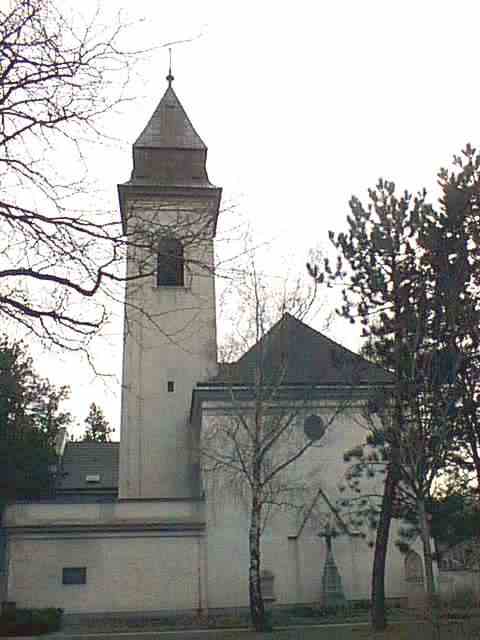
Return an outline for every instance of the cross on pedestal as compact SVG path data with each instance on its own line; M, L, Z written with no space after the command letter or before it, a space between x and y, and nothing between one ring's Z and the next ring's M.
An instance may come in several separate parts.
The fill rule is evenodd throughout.
M339 572L334 559L332 547L332 539L339 534L327 522L323 531L319 533L319 537L325 538L325 541L327 550L322 579L322 605L329 607L337 607L345 604L345 597Z

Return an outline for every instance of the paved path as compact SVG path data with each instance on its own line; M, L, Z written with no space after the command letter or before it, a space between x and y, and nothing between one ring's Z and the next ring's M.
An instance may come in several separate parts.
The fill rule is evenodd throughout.
M126 631L71 633L61 632L42 637L49 640L112 640L117 637L121 640L230 640L324 640L344 640L358 636L358 632L369 627L369 623L359 623L354 625L350 624L340 624L292 627L275 630L271 633L256 633L248 629L194 630L162 631L147 631L143 630L133 631ZM362 633L362 638L366 636Z
M318 640L322 639L334 640L338 638L343 640L345 629L337 629L344 632L339 636L334 628L307 628L306 627L284 630L276 630L271 633L256 633L250 630L186 630L166 632L152 631L98 633L80 634L71 634L58 633L42 637L51 640L104 640L116 638L120 640L236 640L258 640L262 639L283 640Z

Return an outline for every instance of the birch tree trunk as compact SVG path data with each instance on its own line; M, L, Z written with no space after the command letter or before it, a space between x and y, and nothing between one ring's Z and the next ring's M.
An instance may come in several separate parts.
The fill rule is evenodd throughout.
M267 630L265 610L261 588L261 576L260 567L261 563L260 546L261 510L261 505L258 500L258 496L253 495L252 500L249 539L250 567L249 568L249 589L250 611L253 625L256 631L262 632Z

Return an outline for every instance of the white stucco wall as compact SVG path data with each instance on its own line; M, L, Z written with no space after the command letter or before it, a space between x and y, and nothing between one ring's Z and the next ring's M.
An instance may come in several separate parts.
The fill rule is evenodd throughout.
M91 504L47 503L15 504L6 508L3 523L7 528L9 541L7 550L9 570L8 587L8 599L16 601L18 607L62 607L68 612L150 611L185 609L196 609L203 605L206 597L203 524L205 519L205 510L203 501L169 500L146 500ZM62 571L63 567L86 567L87 581L85 585L62 585Z
M19 504L7 508L4 520L10 534L9 551L9 598L21 606L60 606L69 612L150 611L248 606L248 574L249 564L248 531L249 516L245 503L220 487L207 495L207 509L202 501L162 500L128 501L100 504ZM325 559L325 541L318 536L318 527L308 524L298 537L299 521L289 510L277 513L267 526L262 539L262 566L275 575L274 589L278 604L320 602L322 573ZM343 453L365 437L354 410L343 414L336 419L320 442L292 467L292 474L303 474L314 488L319 482L333 503L342 495L338 490L347 466L343 461ZM342 578L345 594L348 599L369 599L373 552L364 539L341 536L333 540L334 556ZM390 541L386 578L387 597L406 597L407 585L404 578L404 559L395 546L395 523ZM87 585L62 585L62 567L87 567ZM207 405L204 417L204 429L213 418L218 421L220 407L216 402L215 411L209 416ZM316 413L324 411L326 420L331 407L315 408ZM329 511L324 503L319 510ZM206 531L201 527L206 520Z
M203 198L197 195L162 196L161 189L156 196L127 199L127 209L130 213L129 227L140 223L152 234L163 236L170 227L174 235L189 234L184 244L185 270L185 287L156 287L156 255L141 249L130 249L127 267L129 276L138 273L138 263L143 271L151 269L153 276L127 283L123 377L119 494L121 498L182 497L196 495L199 489L190 458L188 422L192 390L198 382L215 375L217 364L213 231L205 232L206 219L213 220L216 214L216 195L207 192ZM173 381L175 386L173 394L167 391L167 381Z
M208 602L210 607L248 606L248 571L249 565L248 532L249 517L245 503L227 491L221 492L222 482L215 484L214 494L207 495ZM290 512L280 512L274 517L262 536L262 567L274 573L277 603L320 602L321 583L326 551L325 541L318 536L318 527L307 525L300 536L295 538L300 524ZM342 458L345 452L364 441L366 433L358 410L352 407L336 418L318 444L310 449L288 471L295 476L302 474L313 487L320 485L333 504L346 495L339 490L348 466ZM365 539L341 536L333 540L334 556L341 575L345 594L348 599L370 599L373 550ZM404 571L404 557L394 545L398 523L393 522L386 570L386 594L392 598L405 597L407 593ZM224 404L225 414L222 418L222 403L216 402L204 405L203 429L208 430L210 425L223 419L229 421L228 406ZM324 402L323 406L309 407L305 413L317 413L328 421L333 405ZM376 484L380 494L382 489L382 476L377 476L368 490ZM330 513L328 506L320 499L318 512ZM298 427L303 430L303 416L299 416Z
M267 528L262 540L262 566L275 574L275 593L278 604L303 603L321 602L321 581L326 554L325 542L310 530L297 539L289 537L291 529L285 519L282 523L277 520L276 526ZM208 602L210 607L225 607L248 606L248 575L249 561L248 538L248 515L240 509L222 507L222 525L217 518L209 519L207 544L208 552ZM371 581L373 561L373 550L364 539L339 537L333 541L333 552L340 573L345 594L348 599L370 599ZM386 593L389 598L401 598L407 596L407 587L404 577L404 558L394 545L395 531L394 525L389 547L386 576Z
M73 526L77 525L90 527L97 526L117 526L163 524L167 525L172 523L185 525L203 523L205 519L205 507L203 501L175 500L150 500L146 501L134 501L98 503L18 503L8 506L4 512L3 523L15 536L15 528L22 527L48 527Z
M16 602L18 607L63 607L67 613L83 612L148 611L198 609L202 591L199 582L199 547L202 539L193 537L160 537L157 533L147 537L136 534L119 536L52 537L41 539L24 536L18 536L12 539L9 546L9 584L8 599ZM86 567L87 580L85 585L62 585L62 567Z

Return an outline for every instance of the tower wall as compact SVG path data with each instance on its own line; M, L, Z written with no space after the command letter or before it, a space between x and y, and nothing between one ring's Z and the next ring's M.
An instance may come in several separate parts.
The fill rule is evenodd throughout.
M197 383L216 375L217 359L213 236L218 207L218 190L183 189L177 194L167 193L165 188L157 187L155 192L145 196L127 192L124 197L124 209L126 213L126 230L131 242L127 262L128 281L126 292L123 371L119 498L179 498L198 497L200 490L196 461L197 452L189 427L189 417L192 391ZM179 239L184 247L184 286L157 286L156 269L158 240L171 235ZM135 279L138 273L149 275ZM168 388L173 382L174 390Z

